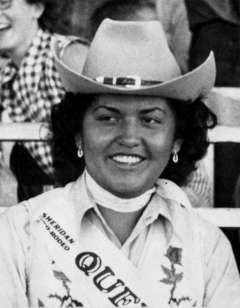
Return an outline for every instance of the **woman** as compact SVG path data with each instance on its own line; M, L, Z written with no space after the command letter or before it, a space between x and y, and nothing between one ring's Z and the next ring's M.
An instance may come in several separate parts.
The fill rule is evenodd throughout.
M187 25L186 10L184 5L184 1L174 0L176 1L162 0L155 1L149 0L118 0L117 2L114 0L109 0L97 6L97 7L90 16L88 27L89 38L92 39L98 27L105 18L109 18L114 20L129 21L143 21L158 20L162 23L168 42L170 48L176 58L182 72L187 72L188 49L190 41L190 33ZM212 207L212 196L213 196L211 184L203 162L199 163L199 164L186 185L182 186L187 195L190 200L193 207Z
M214 60L212 55L197 69L183 76L167 44L162 27L158 22L115 22L107 20L101 24L90 47L83 70L77 65L71 65L64 57L64 51L55 43L54 51L58 69L65 86L70 92L61 104L57 105L53 114L54 152L61 157L56 164L64 169L66 159L71 163L67 167L76 168L75 176L80 175L83 159L85 164L84 173L74 182L41 195L10 209L1 216L0 227L1 236L0 241L0 299L5 307L164 307L240 307L240 280L230 245L222 233L194 213L184 192L173 182L182 183L194 168L195 162L205 154L207 147L207 128L215 124L216 119L200 100L208 94L214 82L215 74ZM70 58L74 61L74 51Z
M0 2L0 51L9 57L9 61L0 73L0 81L1 105L8 113L12 122L49 122L52 105L59 103L64 95L64 89L55 67L50 47L53 38L57 36L55 32L66 33L66 26L70 26L71 8L71 1L60 0L6 0ZM48 186L54 184L54 176L52 164L51 148L47 143L25 142L14 145L10 163L12 169L19 183L18 192L18 196L20 201L27 199L40 193ZM72 38L58 35L59 43L64 44Z

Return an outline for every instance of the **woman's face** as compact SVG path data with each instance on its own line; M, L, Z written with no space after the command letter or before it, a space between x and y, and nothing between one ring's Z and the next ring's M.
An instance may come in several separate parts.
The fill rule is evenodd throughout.
M166 100L161 98L141 96L136 97L124 95L100 95L87 111L83 121L83 125L82 136L77 138L77 144L81 143L84 153L86 167L88 171L98 184L112 193L123 198L131 198L140 195L152 187L166 166L173 148L179 151L180 145L180 140L174 140L175 130L175 117Z
M8 52L11 57L16 58L16 62L20 61L25 54L28 48L38 29L38 19L41 15L44 9L43 4L29 4L24 0L0 0L0 51Z

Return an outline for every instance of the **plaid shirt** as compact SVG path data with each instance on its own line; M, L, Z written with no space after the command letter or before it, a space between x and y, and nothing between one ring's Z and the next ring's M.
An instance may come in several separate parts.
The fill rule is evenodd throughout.
M0 78L1 89L0 94L0 105L7 110L11 119L15 122L48 122L50 119L51 107L61 101L65 92L54 64L53 56L50 49L51 43L55 35L40 29L33 41L26 55L23 59L18 70L10 59L1 73ZM51 176L53 172L51 149L49 142L24 142L23 144L45 173ZM66 37L58 36L60 40L66 41Z

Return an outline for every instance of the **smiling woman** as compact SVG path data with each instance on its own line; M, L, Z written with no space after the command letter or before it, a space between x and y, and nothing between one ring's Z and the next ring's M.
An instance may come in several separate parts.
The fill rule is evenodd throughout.
M0 230L7 238L0 238L0 299L6 307L26 307L29 302L32 307L85 307L108 308L114 307L159 308L159 303L164 307L199 307L224 308L231 303L231 308L240 308L240 279L230 245L221 231L198 216L192 209L188 198L178 185L183 183L207 150L207 129L216 125L216 117L203 103L202 98L208 95L214 83L215 75L214 56L210 55L201 66L182 76L178 65L168 46L161 24L157 22L116 22L106 19L100 26L92 42L83 66L74 60L77 55L69 44L66 48L59 47L57 43L53 45L53 52L61 78L68 92L61 103L55 106L52 114L53 144L55 165L58 170L68 172L69 180L75 180L65 186L26 201L4 213L0 220Z

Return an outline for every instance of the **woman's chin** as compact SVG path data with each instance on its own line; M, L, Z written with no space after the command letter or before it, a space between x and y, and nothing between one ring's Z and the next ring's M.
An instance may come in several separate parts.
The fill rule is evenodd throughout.
M130 198L134 198L139 196L145 192L149 189L149 187L144 185L145 186L136 186L136 185L125 182L124 183L120 183L115 187L109 187L108 190L113 194L120 198L128 199Z

